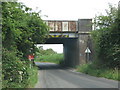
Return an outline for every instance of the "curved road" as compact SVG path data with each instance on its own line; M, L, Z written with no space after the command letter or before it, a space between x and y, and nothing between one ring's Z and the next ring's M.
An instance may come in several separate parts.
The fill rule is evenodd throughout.
M91 76L85 74L73 72L67 69L63 68L56 64L50 63L40 63L36 62L36 64L39 68L39 75L38 79L39 79L37 84L35 88L118 88L118 81L110 80L104 78L100 78Z

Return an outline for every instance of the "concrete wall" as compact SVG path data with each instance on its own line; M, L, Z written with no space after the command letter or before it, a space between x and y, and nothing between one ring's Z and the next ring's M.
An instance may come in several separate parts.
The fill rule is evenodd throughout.
M79 48L78 42L78 38L73 38L75 39L69 39L65 40L64 45L63 43L64 47L64 57L65 65L68 66L75 67L73 66L79 65L79 56L78 55L79 51L78 47Z
M92 19L78 19L78 32L90 32L92 29Z

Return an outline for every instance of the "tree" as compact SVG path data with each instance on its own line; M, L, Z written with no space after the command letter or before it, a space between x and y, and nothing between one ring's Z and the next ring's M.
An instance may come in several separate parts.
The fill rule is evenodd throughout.
M33 50L35 46L34 44L38 43L42 43L44 40L48 32L48 28L47 26L41 18L40 18L38 13L32 12L30 14L31 9L25 6L20 3L14 2L15 3L10 2L8 3L3 3L2 6L3 10L2 8L3 20L3 46L8 49L10 50L14 50L11 48L16 48L21 52L26 55L23 56L27 57L25 56L30 53L32 52L28 51L32 48Z
M42 43L45 39L45 38L48 33L48 27L40 17L39 14L31 11L31 8L29 8L22 4L17 2L2 2L2 34L3 52L5 54L2 54L3 68L2 73L3 71L3 81L5 80L8 82L2 87L14 87L13 83L14 84L18 83L18 85L16 85L21 87L27 85L27 80L29 76L28 72L27 71L27 67L28 61L27 57L29 53L30 54L35 53L37 49L36 48L35 44L39 42L40 43ZM24 82L19 82L19 76L18 72L21 71L23 72L23 76L25 77L23 81L26 81ZM13 72L14 73L14 77L10 77L13 76ZM9 75L8 73L9 71Z
M115 23L116 18L117 20L118 14L118 9L114 6L110 4L109 5L109 9L107 10L106 8L105 12L106 10L106 15L102 15L102 14L98 16L95 17L94 20L95 29L100 29L107 28L113 24L114 23Z
M110 9L106 11L107 13L107 15L105 16L101 15L95 18L96 30L92 32L92 36L94 40L95 46L96 50L95 48L97 54L96 54L98 62L98 64L100 64L102 66L112 68L118 68L120 61L119 62L120 58L119 56L120 54L120 30L119 26L120 22L119 19L120 21L120 17L118 17L118 9L110 5Z
M39 50L38 55L41 55L39 56L44 55L50 55L58 53L56 52L52 49L51 48L44 50L43 47L39 47Z

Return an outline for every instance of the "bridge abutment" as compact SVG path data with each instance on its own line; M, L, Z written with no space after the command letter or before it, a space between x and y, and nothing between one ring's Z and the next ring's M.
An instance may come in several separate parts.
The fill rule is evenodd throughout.
M79 56L79 64L84 64L89 62L92 61L93 57L93 49L92 40L90 34L90 33L92 30L92 19L79 19L78 22L78 32L79 46L79 54L78 52ZM90 51L90 53L87 53L85 52L88 47Z

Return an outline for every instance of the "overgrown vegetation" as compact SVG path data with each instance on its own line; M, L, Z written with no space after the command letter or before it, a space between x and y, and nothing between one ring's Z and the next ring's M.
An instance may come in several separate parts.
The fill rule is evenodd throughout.
M110 6L109 10L106 10L107 15L106 16L104 15L97 16L94 21L94 25L96 26L96 30L91 33L94 44L95 55L95 59L93 63L91 64L89 64L78 66L78 71L84 72L84 73L96 76L99 76L108 78L116 80L120 80L118 76L118 70L120 67L120 12L117 8L112 6L113 5L108 5Z
M44 55L40 56L39 54L38 58L35 59L35 61L42 62L49 62L59 64L62 60L63 62L63 54L52 54L50 55Z
M31 67L33 68L29 68L28 71L29 75L28 82L29 83L27 87L30 88L34 88L34 87L38 80L38 68L36 67Z
M93 75L91 76L104 77L110 79L116 80L120 80L120 76L118 74L118 69L114 69L116 70L108 68L103 68L99 67L98 69L98 65L97 67L95 63L91 63L93 64L84 64L80 66L77 66L77 70L78 72L82 72L86 74Z
M31 11L32 9L27 7L24 5L20 3L16 2L2 2L2 45L3 43L2 51L3 49L2 58L2 88L25 88L29 86L33 86L31 84L31 78L35 83L36 81L36 69L34 68L29 69L31 68L29 66L30 62L27 58L29 54L36 54L34 53L38 50L37 49L35 46L35 45L37 42L42 43L45 39L46 36L48 32L48 27L43 21L40 17L39 14ZM34 76L31 76L32 75Z
M63 60L64 59L63 54L59 54L54 51L51 49L43 50L42 46L41 48L40 46L39 51L36 56L35 61L40 62L49 62L53 63L60 64Z
M92 32L92 37L94 41L96 54L96 60L97 60L99 65L101 65L105 67L114 68L118 68L120 61L120 55L119 57L120 53L120 30L119 26L120 22L120 17L118 17L118 9L114 7L111 5L110 4L110 8L111 9L107 10L107 16L105 16L101 15L95 18L95 20L96 30Z

